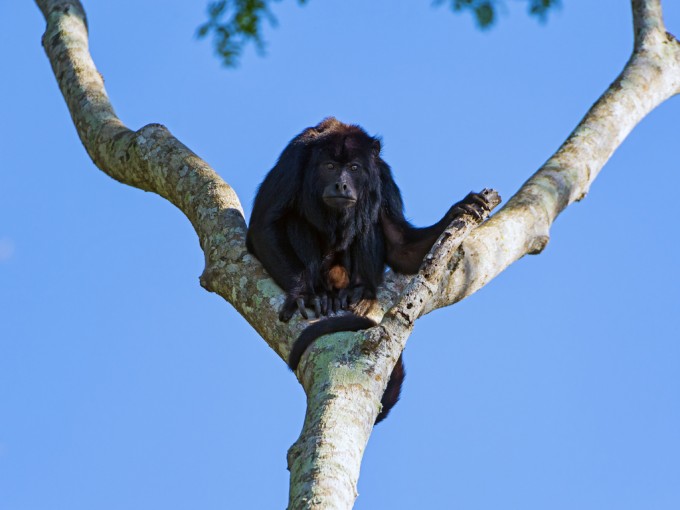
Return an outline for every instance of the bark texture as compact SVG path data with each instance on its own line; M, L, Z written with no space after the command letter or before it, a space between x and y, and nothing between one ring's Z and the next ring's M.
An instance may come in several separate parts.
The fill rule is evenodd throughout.
M524 254L540 253L548 242L550 225L564 208L585 196L602 167L634 126L659 104L680 91L680 43L664 29L659 0L632 0L634 23L634 52L623 70L556 153L519 190L500 212L476 229L477 221L467 216L450 226L433 248L415 279L389 273L379 292L379 300L365 312L381 324L361 333L339 333L319 339L303 358L297 373L309 401L303 431L288 453L291 482L289 508L347 509L353 506L361 461L387 380L418 317L437 308L450 305L475 292ZM200 285L230 302L284 360L305 322L297 318L286 324L279 322L277 314L285 296L245 247L246 225L239 199L231 188L205 162L174 138L164 126L153 123L133 132L117 118L88 50L87 22L80 0L35 0L48 23L42 42L81 140L93 161L100 169L118 181L165 197L188 217L196 231L205 255L205 266Z

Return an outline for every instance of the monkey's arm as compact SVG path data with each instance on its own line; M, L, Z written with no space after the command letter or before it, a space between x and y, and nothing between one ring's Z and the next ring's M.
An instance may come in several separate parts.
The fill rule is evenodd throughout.
M413 226L404 218L400 195L396 201L393 190L391 198L389 188L388 189L387 201L383 200L383 207L381 211L381 223L386 245L386 262L391 268L400 273L411 274L417 273L423 259L439 236L456 217L466 214L481 218L484 211L490 211L491 207L483 193L470 193L461 201L453 205L440 221L430 227L418 228Z
M279 313L279 319L286 322L292 317L295 311L299 309L304 318L308 318L305 308L306 303L313 300L315 282L312 276L319 273L313 269L312 257L299 257L300 252L306 249L295 244L300 239L291 234L287 224L281 220L277 222L260 225L256 222L250 227L247 238L249 250L255 254L270 275L286 293L286 299ZM303 245L309 245L303 241Z
M267 271L288 295L278 317L283 321L289 321L297 309L305 319L309 318L306 309L308 307L314 310L317 317L327 314L329 309L329 294L322 276L320 242L311 226L289 210L279 217L269 214L258 217L254 214L248 234L247 241L249 250L256 255Z

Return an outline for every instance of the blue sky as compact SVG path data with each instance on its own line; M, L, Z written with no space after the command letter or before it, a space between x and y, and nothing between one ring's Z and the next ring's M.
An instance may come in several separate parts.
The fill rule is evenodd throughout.
M284 508L287 500L286 451L300 433L305 397L293 375L228 303L198 286L204 258L189 223L172 205L153 195L120 185L95 169L81 146L40 45L45 22L32 2L6 2L0 42L5 70L0 88L0 506L4 510ZM408 374L401 403L371 437L363 463L356 509L680 509L680 275L676 196L680 186L678 148L680 101L675 97L645 119L612 157L584 201L569 208L554 224L551 242L541 256L523 258L470 299L420 319L404 353ZM255 189L291 137L329 114L360 125L384 139L384 152L404 196L407 215L418 225L430 224L470 190L494 186L506 199L551 155L626 62L633 44L629 2L566 0L547 25L538 24L513 3L494 30L479 33L470 19L423 2L312 0L302 9L291 0L273 6L280 26L266 30L267 57L247 51L238 70L223 70L207 42L194 40L195 29L205 18L204 1L87 1L92 52L118 115L131 129L159 121L208 162L238 191L248 216ZM680 3L664 1L669 31L680 34Z

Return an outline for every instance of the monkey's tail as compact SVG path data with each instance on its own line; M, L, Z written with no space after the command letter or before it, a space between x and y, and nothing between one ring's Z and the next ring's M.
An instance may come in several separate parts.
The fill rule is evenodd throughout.
M302 356L308 347L318 338L324 335L344 331L358 331L371 328L376 325L374 321L366 317L355 315L343 315L325 319L312 324L303 331L294 343L289 356L288 364L291 370L296 370ZM390 411L399 400L401 389L405 375L405 371L401 354L391 374L391 376L381 400L382 409L376 418L375 425L386 418Z

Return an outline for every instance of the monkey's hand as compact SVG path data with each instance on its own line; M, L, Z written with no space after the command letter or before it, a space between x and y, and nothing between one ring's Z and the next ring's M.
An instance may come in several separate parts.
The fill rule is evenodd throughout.
M350 309L356 312L358 310L358 306L363 302L377 299L375 292L362 284L356 284L352 286L338 291L337 297L333 301L333 311L336 312L340 309L345 310Z
M309 319L306 309L306 300L307 293L301 291L297 289L295 289L286 293L286 297L279 313L279 319L283 322L288 322L298 309L304 319Z
M451 220L462 215L467 214L473 216L476 220L481 220L485 218L493 207L500 202L500 196L493 190L485 189L479 193L471 192L462 200L452 206L447 215Z
M316 318L320 318L327 315L331 312L335 313L342 310L347 310L354 307L362 301L369 299L375 299L375 293L370 292L362 285L355 286L328 291L320 291L318 294L309 292L291 291L287 293L284 303L279 313L279 319L284 322L288 322L298 310L305 320L309 320L310 316L308 309L313 310Z
M297 310L306 321L310 318L306 308L313 309L317 318L328 314L329 306L329 296L325 291L318 294L308 291L292 290L287 293L284 303L279 313L279 319L284 322L288 322Z

